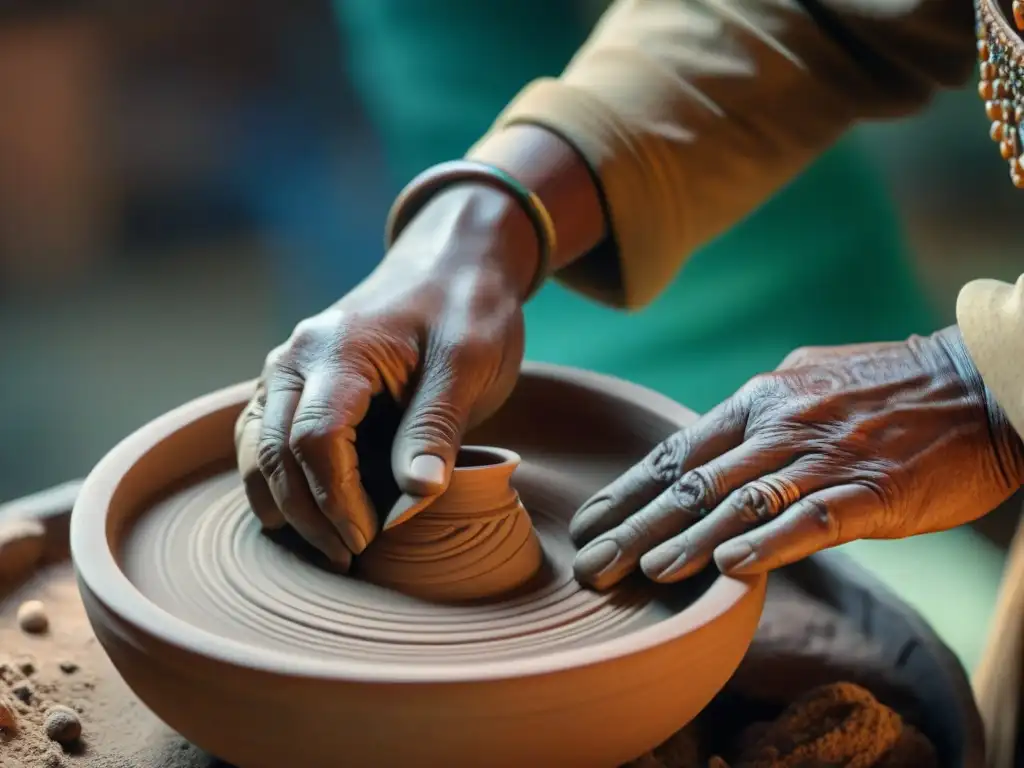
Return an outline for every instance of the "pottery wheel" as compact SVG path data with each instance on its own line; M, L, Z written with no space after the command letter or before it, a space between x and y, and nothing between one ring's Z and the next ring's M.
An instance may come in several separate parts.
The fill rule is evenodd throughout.
M121 566L131 582L156 606L197 628L253 646L333 660L427 664L459 664L536 656L602 642L629 634L678 614L705 591L714 575L674 588L660 588L639 577L603 595L583 588L574 580L571 568L575 550L566 530L571 516L586 499L645 455L653 444L675 430L679 421L657 416L659 400L636 406L602 379L592 385L541 371L523 377L507 405L466 441L516 451L523 460L512 481L530 515L543 549L545 564L533 581L512 595L473 604L439 604L418 599L318 567L263 534L248 505L236 471L230 466L208 468L142 510L121 544ZM681 407L664 400L665 412L677 418Z
M127 576L151 602L194 626L245 643L281 651L296 651L327 658L417 664L457 663L529 656L595 643L632 632L675 614L682 606L659 599L659 592L636 580L611 593L598 594L580 587L571 574L575 550L565 525L580 500L570 492L544 482L544 472L524 464L514 481L531 515L545 554L545 568L525 589L505 598L468 605L447 605L424 601L320 568L263 534L248 504L236 471L228 470L204 478L156 503L136 524L126 540L122 565Z

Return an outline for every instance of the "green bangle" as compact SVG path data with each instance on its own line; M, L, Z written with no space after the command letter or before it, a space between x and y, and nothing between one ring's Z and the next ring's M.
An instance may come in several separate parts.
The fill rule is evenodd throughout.
M385 247L389 249L407 225L432 197L442 190L455 184L470 181L485 184L508 193L518 201L530 219L538 238L538 267L523 300L528 301L543 285L548 275L551 258L556 248L557 236L552 217L538 196L515 178L501 169L484 163L471 160L456 160L435 165L415 177L400 193L393 204L388 216L385 237Z

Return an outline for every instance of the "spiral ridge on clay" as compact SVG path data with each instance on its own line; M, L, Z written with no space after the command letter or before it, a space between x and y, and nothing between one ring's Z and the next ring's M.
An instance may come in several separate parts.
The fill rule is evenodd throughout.
M517 589L534 577L542 564L542 552L529 516L521 505L517 494L509 489L509 502L476 515L451 514L445 503L447 494L436 502L437 512L431 507L397 528L382 532L359 557L356 566L357 573L370 582L429 600L451 602L494 597Z
M142 513L122 544L121 566L129 580L154 604L191 625L253 646L326 658L424 665L521 658L592 644L626 634L664 619L672 612L643 590L629 585L603 595L581 588L572 576L573 546L567 533L565 502L556 491L537 493L530 501L530 513L544 556L544 567L525 589L489 601L462 605L430 603L362 580L321 570L265 536L250 509L236 472L227 470L167 496Z

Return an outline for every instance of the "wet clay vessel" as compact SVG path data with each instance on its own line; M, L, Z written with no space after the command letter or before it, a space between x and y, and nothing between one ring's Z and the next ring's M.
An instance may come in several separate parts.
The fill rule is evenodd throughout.
M710 570L683 584L660 588L638 578L600 595L574 582L568 522L579 504L694 417L690 411L643 388L571 369L528 364L509 402L466 442L512 450L522 458L506 492L518 493L527 512L510 517L530 521L541 559L532 577L516 576L467 601L410 595L396 553L414 553L415 518L388 531L377 552L350 577L331 573L263 534L250 509L233 463L233 422L254 389L245 383L193 401L142 428L110 452L87 479L71 517L71 547L83 600L98 639L127 683L159 717L195 744L241 768L487 765L491 768L520 768L525 765L594 768L619 766L663 741L696 715L732 675L752 639L764 600L765 579L733 580Z
M530 518L511 482L513 473L521 462L519 456L512 451L476 446L461 449L447 490L427 508L409 521L383 532L357 560L355 573L370 582L427 600L449 602L496 597L510 592L528 583L540 570L543 560L542 550Z

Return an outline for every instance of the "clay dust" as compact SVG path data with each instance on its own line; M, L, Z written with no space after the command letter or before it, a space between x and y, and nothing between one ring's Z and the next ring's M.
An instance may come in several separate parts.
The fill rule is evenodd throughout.
M92 632L81 602L70 563L43 568L26 584L0 601L0 767L5 768L231 768L206 754L164 725L137 699L115 671ZM772 721L748 725L725 756L708 753L700 734L701 719L677 734L665 744L634 762L630 768L779 768L822 763L843 768L930 768L938 763L928 740L861 687L847 683L835 683L819 687L797 698ZM47 736L47 716L64 708L78 715L82 735L62 745ZM49 627L42 633L24 633L17 621L18 608L31 599L44 603ZM764 684L772 679L758 675Z
M80 599L71 566L65 563L42 569L30 581L0 601L0 700L9 710L13 724L5 725L0 715L0 765L4 768L228 768L225 764L205 754L161 723L132 693L113 668L91 630ZM46 731L47 714L63 706L77 714L82 728L81 736L64 746L48 737ZM49 618L47 631L37 634L24 633L18 626L17 611L28 600L41 600Z

